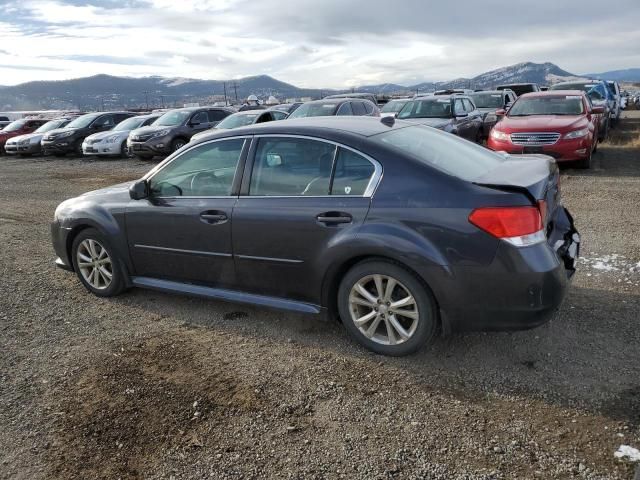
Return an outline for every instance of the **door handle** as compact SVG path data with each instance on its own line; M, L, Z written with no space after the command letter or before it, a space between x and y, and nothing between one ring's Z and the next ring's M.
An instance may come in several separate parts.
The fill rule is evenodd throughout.
M205 211L200 214L200 217L203 222L210 224L218 224L226 222L228 219L227 215L223 212L209 211Z
M353 219L351 215L347 213L339 212L326 212L316 216L317 221L324 224L328 225L335 224L343 224L352 223Z

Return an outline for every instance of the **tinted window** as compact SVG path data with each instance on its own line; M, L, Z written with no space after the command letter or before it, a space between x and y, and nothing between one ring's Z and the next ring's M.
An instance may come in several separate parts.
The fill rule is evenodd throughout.
M389 131L369 138L373 140L397 149L418 161L424 163L451 175L470 182L500 165L504 161L504 157L483 147L450 134L424 126L413 126Z
M374 106L372 103L368 102L363 102L366 112L367 115L371 115L372 114L374 110Z
M375 171L374 165L370 161L358 154L347 149L339 148L331 191L331 195L341 195L362 196L365 192L368 185Z
M230 196L234 176L244 143L244 139L231 139L200 145L186 151L153 176L150 180L150 188L152 196Z
M150 117L143 122L142 126L147 126L152 124L156 121L158 117Z
M115 123L113 115L107 115L96 119L96 120L93 124L93 126L98 127L107 127L115 125Z
M116 114L115 117L115 123L117 124L123 121L124 120L132 117L132 115L128 114Z
M347 103L342 104L338 110L336 114L336 115L341 116L351 116L353 115L353 111L351 107L351 103L349 102L345 102Z
M454 106L454 111L456 115L460 114L465 113L465 110L464 105L462 101L462 99L455 99Z
M194 124L199 124L208 123L208 116L206 111L202 111L193 115L193 116L190 121Z
M330 186L330 177L335 149L334 145L314 140L295 138L263 138L259 140L252 173L250 187L250 195L285 196L316 195L328 195Z
M351 101L353 112L353 114L357 116L362 116L366 115L366 111L363 102L356 101L352 102Z
M471 101L467 99L463 99L463 101L465 108L468 113L469 113L476 109L475 108Z
M208 118L210 122L218 122L223 119L227 117L229 114L229 112L222 110L209 110L208 113Z
M271 114L274 120L282 120L288 117L288 114L285 112L278 110L273 110L272 109Z
M260 115L256 121L256 123L263 123L268 122L273 120L273 118L270 111Z

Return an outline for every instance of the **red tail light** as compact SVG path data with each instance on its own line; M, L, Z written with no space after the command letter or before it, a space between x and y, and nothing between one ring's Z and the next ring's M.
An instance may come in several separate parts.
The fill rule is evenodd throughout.
M497 238L504 239L517 246L526 246L544 240L543 226L541 212L539 208L532 206L519 206L517 207L488 207L475 209L469 216L469 221L474 225Z

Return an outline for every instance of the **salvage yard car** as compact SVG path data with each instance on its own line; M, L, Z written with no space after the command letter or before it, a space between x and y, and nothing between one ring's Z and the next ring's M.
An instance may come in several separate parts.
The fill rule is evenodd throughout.
M132 112L108 112L88 113L77 118L62 128L51 130L42 138L41 144L43 153L47 155L63 156L69 153L74 153L82 156L82 145L86 137L92 134L109 130L122 121L134 115Z
M137 181L97 190L63 202L57 207L51 229L57 266L75 272L84 287L97 296L110 297L134 286L314 314L338 313L350 336L366 347L381 354L404 355L423 347L439 331L528 329L547 322L564 298L578 252L580 238L560 198L558 166L548 157L511 157L497 153L435 129L393 119L338 117L289 120L220 131L176 152Z
M247 110L235 113L227 117L212 129L206 130L195 135L191 138L191 142L196 141L211 133L216 130L232 129L253 124L265 123L267 122L286 119L288 115L287 113L279 110L272 109L270 110Z
M127 142L127 146L130 153L142 159L150 159L158 155L164 155L174 152L187 144L193 135L216 126L223 119L236 111L227 107L189 107L180 109L171 110L165 113L150 126L136 129L130 132Z
M461 137L476 143L481 143L483 139L483 122L481 113L477 110L470 97L457 94L449 95L442 95L437 96L418 97L407 103L397 114L397 118L436 128Z
M4 146L7 141L12 138L34 132L38 128L45 124L48 120L44 119L32 119L27 118L23 119L20 119L10 123L1 130L0 131L0 153L4 153Z
M515 101L517 97L513 91L504 88L504 90L486 91L482 91L474 92L469 95L482 117L483 121L482 133L484 139L487 139L491 130L495 125L499 119L496 112L500 110L508 110Z
M340 97L306 102L289 115L289 119L308 117L325 116L380 116L380 109L372 102L365 99L344 98Z
M84 155L109 156L117 156L124 157L128 156L127 140L130 132L135 129L150 125L161 116L160 112L147 115L141 115L125 119L110 130L90 135L84 141L82 145L82 150Z
M602 114L603 107L592 106L586 94L580 90L553 90L551 91L526 94L518 98L511 108L502 119L491 131L487 145L491 149L509 153L540 154L550 155L560 162L577 161L580 168L590 168L591 158L597 147L599 123L597 115Z

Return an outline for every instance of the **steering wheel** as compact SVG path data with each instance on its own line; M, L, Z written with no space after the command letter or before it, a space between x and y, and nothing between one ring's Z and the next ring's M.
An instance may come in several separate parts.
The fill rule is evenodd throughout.
M191 179L190 186L191 194L195 194L203 188L207 188L209 189L213 186L217 184L222 185L223 181L212 172L208 171L197 172Z
M183 195L183 191L182 188L177 185L172 184L166 181L162 181L164 182L160 182L156 185L156 189L164 194L165 192L164 193L165 188L162 186L165 185L169 188L166 189L168 189L172 188L177 190L178 191L178 195L181 196Z

